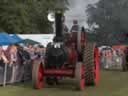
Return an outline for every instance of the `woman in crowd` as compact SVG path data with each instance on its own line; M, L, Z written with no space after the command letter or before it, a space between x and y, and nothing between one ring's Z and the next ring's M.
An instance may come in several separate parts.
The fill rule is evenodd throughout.
M9 62L6 57L4 51L2 47L0 45L0 65L2 65L2 63L7 63L5 64L9 63Z
M9 62L5 55L3 48L0 46L0 83L3 83L3 78L4 74L5 64L8 64Z
M7 68L9 68L8 71L11 67L12 72L11 70L11 73L8 74L12 76L9 76L10 77L10 83L14 83L16 81L16 77L17 71L16 73L17 69L17 50L16 46L12 45L10 46L8 46L7 50L5 52L7 58L9 62L9 66L11 66ZM7 76L7 77L8 77L8 76Z
M17 68L18 68L17 61L17 50L16 46L12 45L14 46L11 46L10 53L10 64L14 66L11 67L13 68L12 73L11 83L14 83L16 80Z

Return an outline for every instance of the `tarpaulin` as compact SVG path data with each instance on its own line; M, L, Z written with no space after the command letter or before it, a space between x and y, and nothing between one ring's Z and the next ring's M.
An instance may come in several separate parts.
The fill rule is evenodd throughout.
M19 43L23 41L23 39L19 37L19 36L15 34L12 34L8 36L12 36L10 37L16 40L14 41L18 41L16 42Z
M14 44L19 42L15 39L13 38L10 38L12 37L7 34L7 33L2 32L1 34L0 32L0 46L7 45L9 45Z

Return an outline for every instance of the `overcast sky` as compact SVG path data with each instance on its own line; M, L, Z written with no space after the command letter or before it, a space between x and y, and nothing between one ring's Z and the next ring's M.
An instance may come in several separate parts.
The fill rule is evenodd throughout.
M69 8L69 12L68 10L65 14L66 18L66 22L65 23L70 27L71 27L73 19L77 19L78 20L80 25L83 26L87 27L85 26L87 26L86 21L87 17L86 19L86 15L85 11L88 4L92 4L98 1L99 0L68 0L70 5Z

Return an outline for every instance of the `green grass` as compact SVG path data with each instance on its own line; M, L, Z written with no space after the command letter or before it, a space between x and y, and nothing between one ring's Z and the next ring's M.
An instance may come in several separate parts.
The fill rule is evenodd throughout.
M51 87L46 85L45 88L44 88L40 90L34 90L32 87L31 83L18 84L14 85L9 85L5 87L5 88L1 86L0 89L0 96L128 96L128 72L111 71L101 71L100 74L100 82L98 86L90 87L86 86L85 90L81 91L76 91L72 83L70 86L69 81L67 85L66 84L58 86L51 86Z

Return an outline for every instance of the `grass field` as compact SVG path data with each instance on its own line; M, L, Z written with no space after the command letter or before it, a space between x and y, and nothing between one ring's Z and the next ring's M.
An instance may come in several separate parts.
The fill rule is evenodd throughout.
M73 85L71 85L70 86L69 81L67 85L66 84L57 86L54 86L50 87L46 85L44 89L38 90L36 90L32 89L31 83L18 84L14 85L9 85L5 87L5 88L1 86L0 89L0 96L128 96L128 72L111 71L101 71L100 74L100 82L98 86L92 87L86 87L85 90L81 91L76 91L73 87Z

